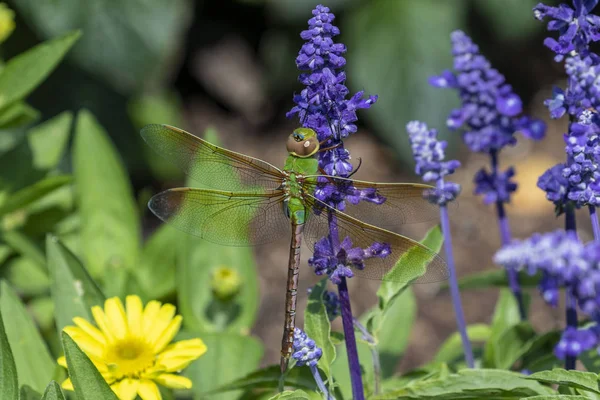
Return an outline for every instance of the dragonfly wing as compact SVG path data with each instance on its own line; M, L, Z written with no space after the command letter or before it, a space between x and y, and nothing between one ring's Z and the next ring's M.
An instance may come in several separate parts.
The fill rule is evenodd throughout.
M209 241L225 245L236 246L255 245L268 243L286 237L290 237L291 231L291 225L282 208L283 192L277 191L261 193L245 193L187 188L177 188L164 191L152 197L149 203L149 207L156 216L181 230Z
M428 201L425 196L427 191L434 188L428 185L415 183L378 183L321 175L307 176L304 182L304 188L306 192L314 194L316 190L329 190L334 189L346 195L346 199L344 212L364 222L389 229L396 229L405 224L432 221L439 218L439 206ZM452 202L451 206L456 206L456 202Z
M354 275L363 278L379 280L404 281L406 276L414 277L418 275L421 268L425 268L425 272L414 283L430 283L446 280L448 276L448 271L446 263L437 253L416 241L404 236L364 223L342 212L336 210L310 195L305 195L306 205L314 210L309 213L304 231L305 239L312 251L317 241L329 234L330 219L334 218L337 226L340 242L348 237L352 243L352 248L359 248L365 249L377 243L390 245L391 253L385 258L374 257L365 259L363 269L353 268ZM393 267L400 261L399 269Z
M216 146L181 129L166 125L153 124L145 126L141 131L142 136L149 146L166 158L172 161L194 180L203 185L227 191L233 191L258 192L277 189L283 181L284 174L276 167L264 161Z

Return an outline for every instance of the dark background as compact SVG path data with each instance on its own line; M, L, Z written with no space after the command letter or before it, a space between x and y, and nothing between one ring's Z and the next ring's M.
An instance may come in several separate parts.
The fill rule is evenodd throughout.
M224 146L281 165L286 154L283 143L298 121L285 119L294 91L300 91L294 59L302 43L299 35L317 2L301 0L233 0L211 1L157 0L97 1L58 0L12 0L7 3L17 12L17 29L2 47L6 59L42 41L72 29L81 29L84 34L67 59L28 100L47 119L65 110L90 109L110 134L130 172L140 203L155 191L181 184L183 177L167 164L155 158L144 146L137 132L145 123L172 123L200 135L209 126L217 128ZM454 179L464 186L459 208L451 215L459 276L494 268L491 257L500 244L493 210L472 195L472 176L489 161L485 156L470 154L456 133L447 132L444 121L450 110L458 105L456 93L429 87L427 77L452 67L449 33L462 28L479 44L482 51L522 97L526 112L548 121L547 139L537 144L520 138L517 146L501 152L501 166L515 165L520 188L508 210L514 236L521 237L560 226L553 214L553 208L536 185L537 177L547 168L564 159L563 135L565 121L549 121L542 101L549 96L552 84L564 85L564 71L542 44L545 34L544 25L533 18L531 10L537 0L333 0L329 2L342 33L337 39L347 45L348 88L381 96L372 109L360 112L359 132L346 142L354 158L361 157L363 164L357 178L375 181L416 181L404 126L412 119L420 119L439 129L442 137L450 140L449 154L464 163ZM419 314L403 369L426 361L445 337L455 328L449 295L434 284L415 288L419 299ZM261 278L262 304L255 332L269 343L278 343L283 315L283 299L287 243L256 249ZM463 293L468 323L489 322L497 293L476 290ZM359 313L375 303L376 282L355 281L351 287L354 310ZM560 311L549 310L533 291L533 323L544 329L551 327ZM302 290L314 281L307 266L303 266ZM582 239L591 237L589 222L580 220ZM268 346L267 362L277 360L278 346ZM409 227L406 232L418 238L426 227ZM147 213L148 231L158 223Z

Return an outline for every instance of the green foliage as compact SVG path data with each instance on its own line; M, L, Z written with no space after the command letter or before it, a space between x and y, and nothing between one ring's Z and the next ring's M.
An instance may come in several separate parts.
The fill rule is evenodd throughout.
M322 355L319 361L319 366L324 372L326 377L331 380L332 376L331 367L336 357L336 351L331 339L331 326L323 300L323 294L326 289L327 281L326 278L313 287L304 314L304 329L309 338L314 340L317 346L322 349Z
M71 338L64 332L62 334L62 343L67 363L69 367L70 375L77 397L81 400L118 400L117 396L113 392L87 356Z
M65 400L64 394L63 393L60 387L57 382L53 381L51 381L49 385L47 387L43 395L42 400Z
M5 329L14 359L18 376L19 386L26 385L41 393L52 378L57 365L51 356L43 339L31 317L15 292L4 280L0 285L0 311L6 320L10 316L10 323L5 323Z
M464 360L464 353L462 345L462 341L459 332L455 332L449 337L446 340L440 347L434 359L434 362L453 364ZM492 335L492 330L488 325L482 324L475 324L467 326L467 334L471 342L485 342L489 340Z
M574 389L581 394L586 394L587 391L599 395L600 393L600 384L598 376L596 373L571 370L568 371L560 368L556 368L549 371L540 371L529 376L528 379L535 380L542 383L557 385Z
M269 398L269 400L297 400L304 399L309 400L314 397L309 396L305 391L301 390L297 390L293 391L285 391L274 396Z
M5 400L18 400L18 382L17 371L13 355L5 329L2 316L2 312L0 312L0 393Z
M487 289L493 287L508 288L509 286L506 271L498 267L494 267L496 268L471 274L459 279L458 281L460 289ZM538 275L530 276L524 270L518 273L519 278L519 282L522 288L536 287L540 278Z
M41 398L41 394L26 385L25 385L21 387L20 391L20 395L19 399L22 400L38 400Z

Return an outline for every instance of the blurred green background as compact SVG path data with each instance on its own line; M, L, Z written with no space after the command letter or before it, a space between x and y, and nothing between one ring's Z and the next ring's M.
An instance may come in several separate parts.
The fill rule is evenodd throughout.
M37 124L66 111L89 110L109 134L128 170L143 218L145 236L160 224L144 207L151 194L183 183L184 178L174 167L151 152L142 142L138 130L147 123L170 123L200 135L209 127L215 127L224 146L281 165L286 154L283 142L298 121L285 119L285 114L292 106L293 93L301 90L294 60L302 44L299 34L306 27L316 0L224 0L220 1L154 0L11 0L6 3L16 12L16 30L2 46L2 57L6 60L45 40L78 28L83 34L62 63L26 100L37 111ZM445 127L446 115L459 103L455 92L430 88L426 78L452 67L449 33L456 29L465 30L523 98L526 112L548 120L542 102L549 94L552 84L560 84L565 74L542 43L545 34L544 25L534 19L531 10L538 0L333 0L323 3L332 9L342 33L337 39L348 46L346 73L350 90L380 95L376 106L359 113L359 133L347 141L354 157L362 157L363 164L357 178L376 181L415 181L405 125L411 119L420 119L439 129L442 137L450 141L450 153L464 164L454 177L464 187L459 210L452 216L460 275L492 268L491 255L500 246L493 212L472 196L471 179L487 158L469 154L457 134L450 134ZM549 124L548 139L537 145L520 140L519 146L502 153L502 165L516 164L520 190L509 210L515 237L554 228L553 209L535 185L539 173L564 158L562 135L564 121ZM287 243L274 248L259 248L254 252L259 266L261 297L259 320L254 331L269 344L280 340ZM404 368L427 360L438 344L455 328L448 295L430 286L417 288L420 317L412 333L415 340L403 362ZM468 322L488 319L496 298L473 291L464 295ZM357 315L375 302L375 283L352 282L351 291L367 288L352 299ZM27 130L27 126L0 131L0 156L13 148ZM552 314L540 305L532 320L541 325L552 325ZM278 346L268 346L266 363L277 360ZM304 264L301 292L311 283L309 271ZM70 158L62 160L62 170L70 170ZM584 223L581 236L591 235ZM424 232L415 227L414 238Z

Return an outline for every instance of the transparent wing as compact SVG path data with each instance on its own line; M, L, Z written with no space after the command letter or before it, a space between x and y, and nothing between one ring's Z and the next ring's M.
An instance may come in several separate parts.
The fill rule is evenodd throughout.
M364 223L346 214L336 210L310 195L305 195L307 206L310 210L304 230L304 236L307 243L312 250L317 241L329 234L329 218L335 218L340 242L349 237L353 247L367 248L377 242L381 244L389 244L391 248L391 254L384 258L369 258L364 261L365 267L361 270L353 267L354 276L377 280L405 281L407 277L417 276L421 269L425 267L425 272L414 283L429 283L442 281L447 279L448 273L446 262L435 252L410 238ZM400 262L400 269L393 269L398 262Z
M244 193L186 188L177 188L162 192L152 197L149 203L149 208L156 216L183 231L215 243L233 246L255 245L268 243L291 235L291 225L282 208L283 192L275 191L264 193Z
M201 185L228 191L261 192L265 190L277 189L283 181L283 174L281 170L264 161L216 146L183 130L171 126L154 124L145 126L141 131L141 135L150 147L166 158L173 161L177 165L187 174Z
M346 206L343 211L353 217L370 224L387 228L399 228L401 225L435 220L439 218L439 207L435 204L430 203L424 196L424 192L434 187L428 185L415 183L381 183L353 180L344 178L322 175L306 176L303 186L306 192L314 194L315 190L323 190L327 186L334 186L335 190L360 200L356 205L346 199ZM455 201L449 205L456 208Z

